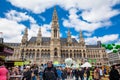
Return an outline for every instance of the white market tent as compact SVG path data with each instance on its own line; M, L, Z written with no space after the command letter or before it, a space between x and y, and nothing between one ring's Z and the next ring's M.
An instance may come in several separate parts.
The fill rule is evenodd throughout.
M81 64L81 67L92 67L92 66L89 62L85 62L82 66Z

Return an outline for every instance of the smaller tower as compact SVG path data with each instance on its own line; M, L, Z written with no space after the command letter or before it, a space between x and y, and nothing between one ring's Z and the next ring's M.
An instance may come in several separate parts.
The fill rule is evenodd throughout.
M22 42L21 40L22 45L25 45L27 43L28 39L28 30L29 29L25 28L24 34L22 38Z
M4 33L0 32L0 43L4 43L3 34Z
M70 43L71 45L72 41L70 30L68 30L67 39L69 45Z
M42 40L41 28L39 28L36 41L36 44L39 45L41 44Z
M81 29L80 32L79 39L80 37L79 42L79 43L81 46L85 46L85 43L82 33Z

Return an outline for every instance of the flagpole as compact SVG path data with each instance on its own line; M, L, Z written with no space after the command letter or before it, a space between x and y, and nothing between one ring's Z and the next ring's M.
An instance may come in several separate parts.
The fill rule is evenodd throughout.
M3 38L3 32L0 32L0 38Z

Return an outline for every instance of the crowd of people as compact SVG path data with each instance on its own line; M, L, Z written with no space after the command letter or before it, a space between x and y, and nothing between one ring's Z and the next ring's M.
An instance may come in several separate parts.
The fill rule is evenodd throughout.
M0 61L0 80L103 80L102 77L103 77L107 74L106 70L102 70L102 68L100 67L95 67L94 69L92 68L73 68L59 67L61 66L54 67L53 63L51 62L53 61L48 61L47 63L47 67L42 66L44 65L39 66L35 64L28 65L24 66L19 66L19 67L17 66L9 68L8 69L4 66L3 61ZM111 69L109 73L109 80L120 80L120 75L118 71L117 70L118 67L114 65ZM14 77L11 77L12 76ZM17 76L19 77L16 77Z

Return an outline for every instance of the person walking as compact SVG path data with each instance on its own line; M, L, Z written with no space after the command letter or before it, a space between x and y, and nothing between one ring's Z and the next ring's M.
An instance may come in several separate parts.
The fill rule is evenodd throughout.
M78 68L75 70L75 79L78 80L79 80L80 72Z
M84 69L84 80L88 80L90 75L90 71L86 66Z
M94 73L94 80L100 80L100 73L98 68L96 67L95 66Z
M43 76L43 69L40 68L39 75L39 79L42 80Z
M102 79L103 75L103 71L101 66L99 70L100 74L100 79Z
M120 75L118 71L117 70L117 66L115 65L113 65L111 70L109 74L109 79L112 80L120 80Z
M47 67L45 69L43 73L43 80L57 80L58 74L57 76L57 71L55 67L53 67L53 65L51 61L48 61L47 63Z
M0 80L9 80L9 74L7 69L4 65L4 60L0 59Z
M83 80L84 78L84 69L82 67L80 70L80 80Z
M32 78L32 71L30 70L30 66L26 66L26 69L23 74L23 79L21 80L31 80Z
M62 80L68 79L67 78L67 71L64 69L62 69L62 76L61 74Z
M57 70L58 80L60 80L62 77L62 72L60 67L58 67Z

